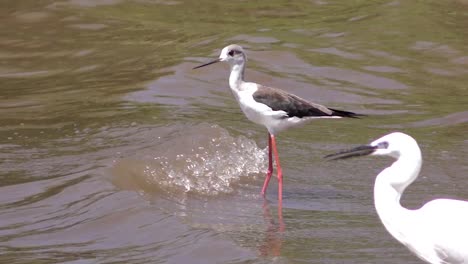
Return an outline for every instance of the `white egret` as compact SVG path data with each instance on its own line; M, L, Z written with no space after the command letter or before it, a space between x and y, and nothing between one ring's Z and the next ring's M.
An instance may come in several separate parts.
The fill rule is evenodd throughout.
M468 263L468 201L448 199L438 199L430 201L420 208L415 210L407 209L401 206L400 201L401 196L405 189L418 177L422 163L421 151L416 141L410 136L399 132L395 132L384 136L367 145L362 146L349 150L326 156L330 159L343 159L355 156L372 155L385 155L397 158L395 162L377 175L374 188L374 199L376 210L384 226L390 234L420 258L428 263L439 264L457 264Z

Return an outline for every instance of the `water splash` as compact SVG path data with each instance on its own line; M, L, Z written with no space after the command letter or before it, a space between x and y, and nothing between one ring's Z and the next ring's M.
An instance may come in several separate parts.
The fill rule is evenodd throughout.
M168 193L191 193L211 196L234 191L234 186L244 179L251 179L259 173L266 171L266 155L265 150L259 149L254 141L243 136L234 137L230 135L228 131L218 126L205 123L183 128L163 136L157 144L145 150L149 154L139 153L138 158L127 158L117 161L111 169L114 183L120 188L136 190L145 194L152 194L161 192Z

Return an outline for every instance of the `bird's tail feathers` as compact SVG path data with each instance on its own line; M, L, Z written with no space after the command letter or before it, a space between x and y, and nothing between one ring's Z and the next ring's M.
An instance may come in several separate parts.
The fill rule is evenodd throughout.
M359 114L352 112L341 110L330 108L329 109L333 111L332 114L332 116L336 116L352 118L358 118L366 116L367 115L361 114Z

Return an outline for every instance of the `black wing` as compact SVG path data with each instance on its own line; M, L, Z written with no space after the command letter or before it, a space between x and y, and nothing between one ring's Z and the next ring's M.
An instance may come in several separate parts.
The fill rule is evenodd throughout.
M290 117L310 117L333 116L347 117L356 118L361 115L351 112L329 108L322 105L309 102L295 95L287 93L283 91L269 87L258 85L258 90L253 95L254 100L260 103L267 105L275 111L283 110Z

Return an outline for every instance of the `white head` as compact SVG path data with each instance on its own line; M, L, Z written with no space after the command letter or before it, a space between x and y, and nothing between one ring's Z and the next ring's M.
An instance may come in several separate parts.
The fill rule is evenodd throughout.
M372 155L385 155L393 157L397 159L403 156L410 157L416 155L420 158L421 154L418 144L414 138L406 134L399 132L395 132L384 136L370 143L370 145L376 147L376 148Z
M238 65L245 63L246 59L246 57L243 48L240 46L235 44L231 44L223 48L219 57L219 58L216 59L207 63L195 67L192 69L195 69L210 65L221 61L224 62L228 62L231 66Z
M372 155L379 155L390 156L398 159L403 156L410 158L412 157L420 159L421 157L421 153L417 143L415 139L408 135L400 132L393 132L395 133L388 134L374 141L367 145L359 146L355 148L347 150L332 154L325 157L333 160L340 159L344 159L357 156Z
M220 61L225 61L229 63L230 64L240 64L245 62L246 61L246 57L243 48L240 46L235 44L231 44L223 48L219 57Z
M421 152L416 141L410 136L400 132L395 132L384 136L374 141L367 145L363 145L352 149L343 151L325 157L333 160L340 159L344 159L357 156L372 155L382 155L394 157L398 160L392 164L392 166L381 172L377 177L377 181L389 184L398 192L398 197L410 183L414 181L418 175L422 164ZM376 183L376 187L383 185Z

